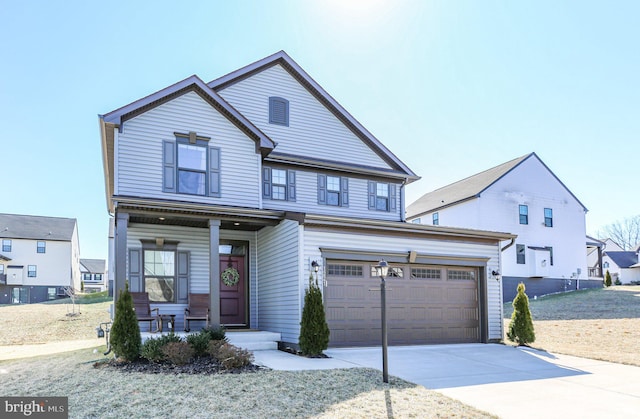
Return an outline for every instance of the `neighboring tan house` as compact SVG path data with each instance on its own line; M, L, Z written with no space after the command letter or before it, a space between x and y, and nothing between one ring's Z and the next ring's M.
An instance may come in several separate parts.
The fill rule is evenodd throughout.
M524 282L528 296L533 296L584 288L602 286L602 276L589 278L587 269L585 216L587 209L539 158L535 153L531 153L426 194L407 207L407 220L415 223L508 232L518 236L516 240L502 242L502 264L501 275L504 301L511 301L515 295L518 283Z
M176 324L181 324L189 293L210 294L212 323L229 327L279 332L282 341L294 345L298 343L304 296L314 265L318 265L317 279L322 284L332 346L380 344L380 280L372 269L383 258L391 264L388 309L390 344L479 342L502 340L502 302L499 285L489 274L499 268L500 242L514 237L508 234L452 228L410 225L404 221L404 186L419 178L367 130L285 53L279 52L206 84L195 75L100 117L108 211L113 215L114 296L129 282L132 291L146 291L160 312L176 314Z
M104 291L107 290L107 276L106 261L103 259L80 259L80 263L81 279L83 283L84 292L88 293Z
M24 215L0 214L0 238L1 242L0 255L0 304L19 303L35 303L65 297L64 287L70 287L80 291L79 243L76 219Z
M640 283L640 246L635 251L611 250L605 251L603 255L603 268L606 273L607 269L610 273L614 284L617 279L621 284Z

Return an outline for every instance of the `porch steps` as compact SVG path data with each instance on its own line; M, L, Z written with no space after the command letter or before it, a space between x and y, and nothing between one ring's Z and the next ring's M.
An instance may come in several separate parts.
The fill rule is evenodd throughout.
M227 331L226 336L231 344L251 351L268 350L276 350L278 346L277 342L281 340L281 334L279 333L264 331Z
M281 334L273 332L252 330L234 331L226 330L226 336L229 342L234 345L251 351L268 350L274 350L278 348L278 343L281 339ZM142 343L149 338L157 338L162 335L158 333L141 332ZM176 334L186 339L187 332L176 332ZM162 333L166 334L167 332Z

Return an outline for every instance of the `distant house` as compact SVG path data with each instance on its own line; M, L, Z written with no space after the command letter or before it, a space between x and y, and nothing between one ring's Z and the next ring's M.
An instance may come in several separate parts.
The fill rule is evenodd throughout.
M35 303L65 297L64 288L69 287L80 290L80 265L78 232L76 219L26 215L0 214L0 239L2 243L0 250L0 304L19 303Z
M107 274L106 261L103 259L80 259L80 265L81 279L83 283L84 291L88 293L95 292L105 291L108 285L107 278Z
M640 283L640 246L634 251L613 250L604 252L603 257L603 268L606 273L607 269L610 273L612 278L612 282L620 281L621 284Z
M530 153L462 180L425 194L407 207L407 220L414 223L508 232L517 235L516 240L502 242L501 272L504 301L511 301L515 295L518 282L524 282L530 296L539 295L602 285L601 272L594 270L595 277L589 277L587 268L585 215L587 209L541 160L535 153ZM598 247L596 242L589 245Z
M498 284L487 274L498 268L501 241L514 237L509 234L464 229L413 225L404 221L404 186L418 179L414 173L338 103L283 50L205 84L195 75L99 117L100 123L108 209L114 216L110 233L115 299L128 281L131 290L148 293L153 305L163 314L176 314L176 324L181 324L189 293L209 294L212 323L234 328L275 332L286 344L297 345L305 291L311 274L322 287L333 346L376 345L380 342L380 293L375 267L382 258L391 265L389 281L394 283L389 295L389 344L480 342L503 339L502 302Z

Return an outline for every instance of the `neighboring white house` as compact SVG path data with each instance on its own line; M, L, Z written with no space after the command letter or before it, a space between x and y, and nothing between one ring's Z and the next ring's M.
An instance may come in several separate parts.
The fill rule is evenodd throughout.
M518 282L524 282L529 296L533 296L602 285L602 277L589 278L587 269L585 216L587 209L538 157L535 153L531 153L426 194L407 207L407 220L414 223L468 228L507 232L517 235L517 240L502 242L502 267L501 271L504 301L511 301L515 295Z
M612 283L618 281L623 284L640 283L640 246L633 251L624 251L618 245L618 250L606 250L603 254L603 268L604 272L609 271L612 278ZM611 248L616 249L613 245Z
M80 290L79 240L76 219L25 215L0 214L0 304L19 303L34 303L65 297L64 287L69 287Z
M107 290L108 281L107 274L106 261L103 259L80 259L80 264L81 280L83 284L84 291L88 293L94 292L98 292Z
M294 61L281 51L206 84L195 75L100 117L107 204L112 220L112 260L115 298L128 280L131 290L147 292L160 313L176 315L176 324L181 324L189 293L210 294L212 324L277 332L285 343L297 345L305 291L313 272L323 289L332 346L380 344L380 294L369 290L380 288L374 267L383 258L391 264L389 300L389 343L428 343L483 342L502 340L502 302L499 284L490 275L499 268L500 243L513 237L509 234L444 227L418 226L404 222L404 186L419 178L339 104Z

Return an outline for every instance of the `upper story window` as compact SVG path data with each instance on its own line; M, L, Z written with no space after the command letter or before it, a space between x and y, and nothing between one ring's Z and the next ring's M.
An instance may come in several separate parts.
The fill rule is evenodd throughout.
M176 142L167 141L163 142L163 191L175 193L220 197L220 149L208 146L209 137L197 136L194 131L187 134L176 133Z
M370 181L368 183L368 207L370 210L385 211L395 211L396 207L396 198L395 185L389 183Z
M318 174L318 204L324 205L341 206L348 206L349 204L348 178L344 177L332 176L322 174Z
M269 97L269 123L278 125L289 126L289 101L283 98L279 97Z
M28 265L28 277L32 277L33 278L37 277L37 269L36 265Z
M271 167L263 167L263 198L277 200L296 201L296 180L295 171L291 170L270 168Z
M12 250L12 240L8 239L3 239L2 242L2 251L5 252L11 252Z
M545 227L553 227L553 212L551 208L544 208L544 223Z
M526 249L525 245L517 244L516 246L517 264L525 264L526 262L525 257L525 253Z
M94 280L98 281L102 281L103 277L103 275L101 274L94 274Z
M82 280L85 281L91 281L92 279L92 275L89 273L83 273L82 276Z
M437 212L432 214L432 221L433 225L439 225L439 213Z
M46 253L46 242L44 241L37 241L37 253L42 253L42 254Z
M609 262L605 262L604 261L603 266L604 269L608 269L610 265L609 266ZM0 266L2 266L1 264Z
M421 218L418 218L414 219L410 222L416 224L420 224L421 222Z
M527 225L528 223L528 206L526 205L519 205L519 223L522 224Z

